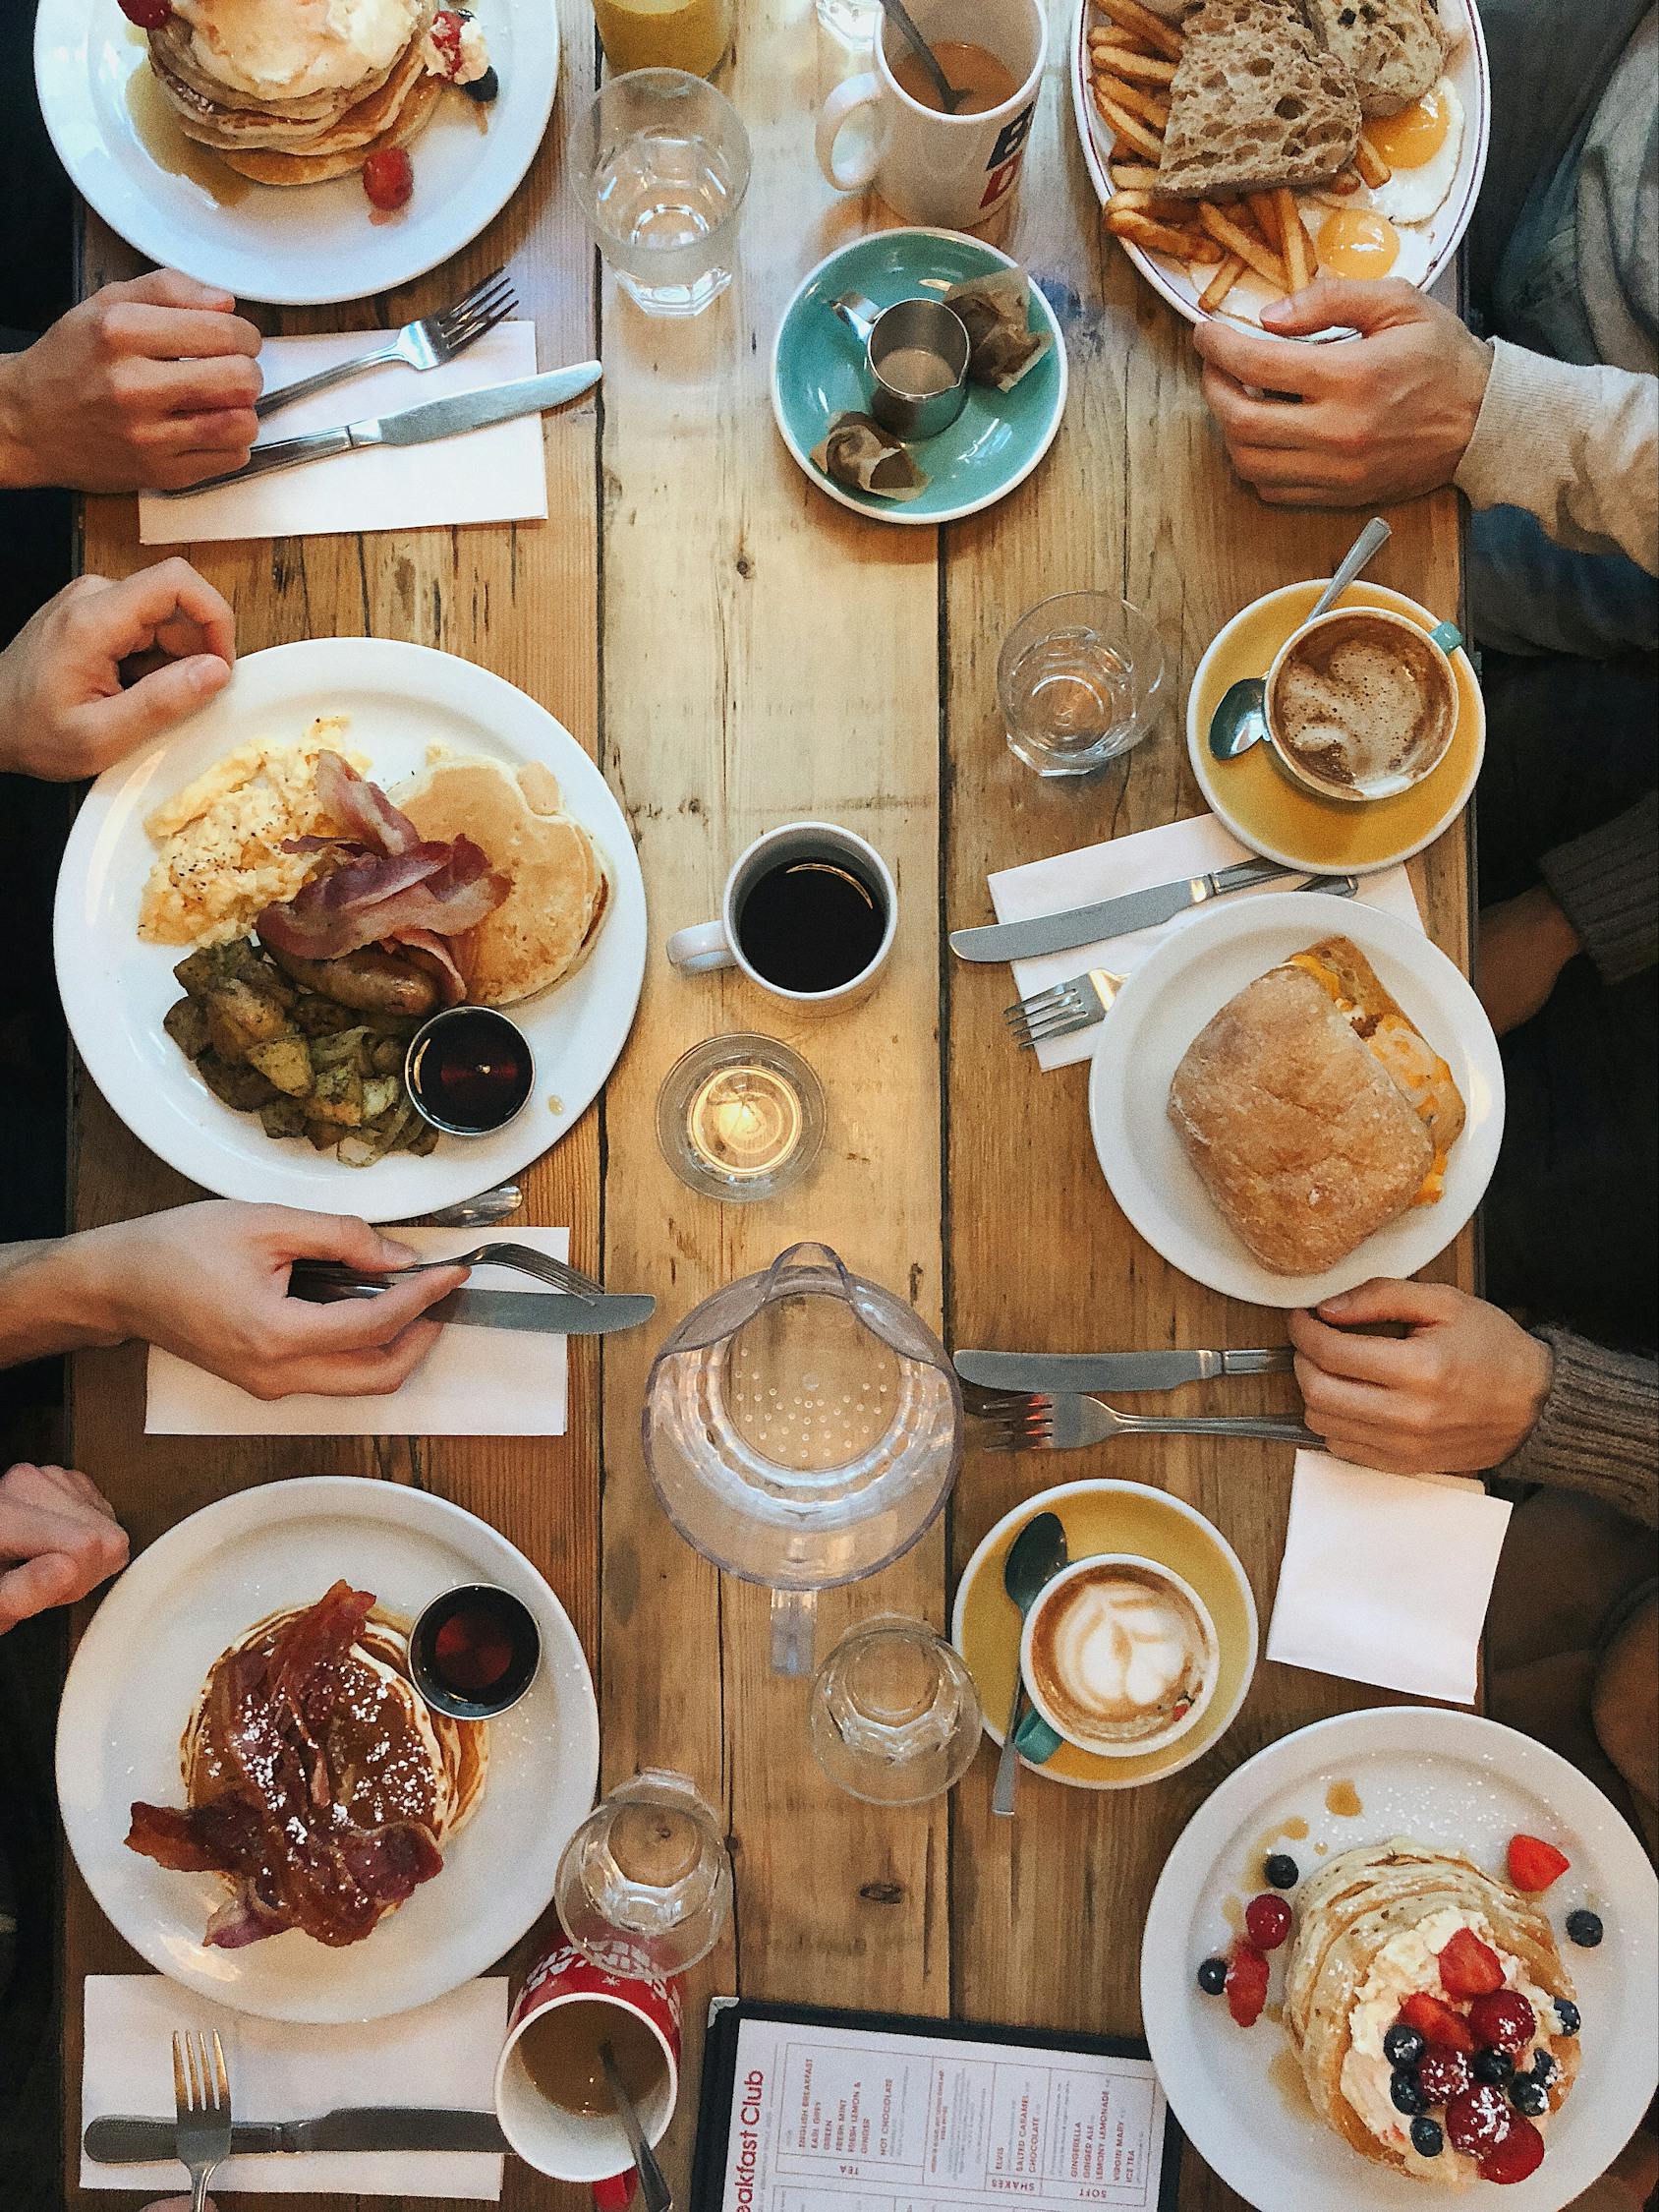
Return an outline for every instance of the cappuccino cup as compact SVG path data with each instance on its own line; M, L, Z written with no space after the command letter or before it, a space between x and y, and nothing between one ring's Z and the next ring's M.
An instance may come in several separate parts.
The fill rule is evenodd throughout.
M1443 760L1459 724L1459 685L1449 655L1461 644L1460 633L1449 622L1425 628L1404 614L1369 607L1339 608L1294 631L1275 659L1265 682L1265 721L1274 757L1292 781L1326 798L1353 804L1398 795L1423 781Z
M1221 1662L1214 1617L1192 1587L1170 1568L1136 1554L1101 1554L1075 1562L1052 1580L1026 1615L1020 1664L1026 1688L1040 1716L1058 1736L1082 1751L1101 1757L1136 1757L1165 1747L1194 1727L1214 1697Z

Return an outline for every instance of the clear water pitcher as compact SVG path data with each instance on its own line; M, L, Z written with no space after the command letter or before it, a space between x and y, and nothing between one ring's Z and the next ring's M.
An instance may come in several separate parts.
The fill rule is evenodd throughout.
M962 1454L963 1410L957 1379L942 1345L904 1301L853 1274L828 1246L806 1242L783 1252L768 1270L726 1286L694 1310L665 1341L650 1372L643 1423L645 1456L664 1511L693 1547L730 1573L772 1590L772 1664L779 1673L811 1672L816 1592L868 1577L911 1548L939 1513L954 1480Z

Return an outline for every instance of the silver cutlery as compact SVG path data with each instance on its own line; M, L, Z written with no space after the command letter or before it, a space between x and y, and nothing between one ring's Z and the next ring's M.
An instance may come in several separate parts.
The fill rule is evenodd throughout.
M641 2118L622 2078L610 2042L602 2041L600 2047L601 2061L613 2107L629 2140L645 2212L672 2212L673 2195L647 2138Z
M291 1267L291 1293L304 1296L306 1285L383 1288L404 1277L453 1266L474 1267L491 1265L523 1273L564 1292L587 1300L602 1295L604 1286L575 1267L536 1248L509 1242L486 1243L462 1253L378 1272L354 1268L342 1262L298 1258Z
M442 439L487 426L555 408L591 389L603 376L601 362L591 361L541 376L436 400L395 414L255 445L246 465L163 497L177 497L356 449L381 445L412 446Z
M172 2042L176 2112L174 2138L176 2156L189 2172L192 2193L192 2212L203 2212L209 2183L215 2170L229 2156L232 2136L231 2095L219 2034L215 2029L210 2036L204 2031L175 2031Z
M1050 1392L1072 1395L1115 1389L1135 1391L1168 1390L1186 1383L1239 1375L1289 1372L1293 1366L1293 1351L1288 1345L1267 1349L1132 1351L1088 1355L1058 1355L964 1349L953 1355L954 1368L965 1381L998 1392Z
M1209 751L1219 760L1231 760L1268 736L1265 713L1265 678L1247 676L1230 685L1216 708L1208 733ZM1307 619L1311 623L1329 611L1344 592L1392 535L1388 522L1375 516L1366 525L1319 596Z
M1323 1441L1294 1419L1268 1417L1171 1418L1125 1415L1090 1396L1032 1393L976 1409L976 1418L988 1432L985 1440L990 1449L1005 1452L1067 1450L1096 1444L1124 1435L1173 1434L1250 1437L1315 1446Z
M967 90L951 84L932 47L911 17L902 0L881 0L884 11L896 26L921 62L939 95L945 113L954 116L968 95Z
M421 1216L411 1217L402 1226L420 1225L434 1227L488 1227L506 1219L521 1209L524 1200L519 1185L508 1183L484 1193L475 1198Z
M445 1323L556 1335L604 1335L640 1325L655 1313L656 1300L650 1295L609 1293L582 1297L552 1292L518 1292L460 1288L429 1307L424 1318ZM376 1298L384 1293L387 1283L379 1278L372 1281L332 1283L316 1282L300 1288L299 1295L318 1304Z
M397 362L423 373L450 361L516 311L516 297L503 269L497 269L452 306L432 316L415 320L371 350L261 394L254 412L263 419L288 404L353 378L372 368Z
M1192 878L1160 885L1055 914L954 931L949 936L950 948L964 960L982 962L1036 957L1091 944L1161 923L1188 909L1233 893L1301 873L1260 857Z
M1071 1034L1101 1021L1123 984L1124 978L1103 970L1093 970L1016 1001L1004 1011L1004 1019L1021 1050L1034 1050L1037 1044ZM1350 875L1339 877L1314 877L1295 886L1298 891L1321 892L1330 897L1352 898L1358 890L1358 878Z
M358 2152L386 2151L476 2152L498 2153L508 2146L493 2112L420 2108L347 2108L300 2121L232 2124L228 2156L297 2154L327 2150ZM82 2139L86 2156L97 2163L126 2164L171 2161L175 2156L175 2124L137 2116L107 2116L88 2122Z

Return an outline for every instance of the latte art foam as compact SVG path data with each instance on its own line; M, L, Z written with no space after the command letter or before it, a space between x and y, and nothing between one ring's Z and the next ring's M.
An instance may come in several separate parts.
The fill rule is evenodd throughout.
M1322 781L1360 790L1384 788L1418 776L1445 748L1454 719L1454 700L1445 669L1431 643L1413 627L1357 612L1317 625L1288 650L1277 673L1272 698L1272 724L1282 745L1308 774Z
M1213 1681L1217 1656L1212 1631L1181 1588L1152 1572L1113 1563L1063 1584L1040 1614L1032 1641L1031 1661L1035 1688L1069 1734L1118 1746L1162 1735L1202 1707Z

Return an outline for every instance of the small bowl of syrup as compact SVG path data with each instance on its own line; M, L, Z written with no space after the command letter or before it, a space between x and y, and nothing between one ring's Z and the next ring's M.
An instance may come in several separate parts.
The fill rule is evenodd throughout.
M411 1041L405 1062L405 1082L411 1102L426 1121L444 1134L463 1136L489 1135L506 1126L526 1105L535 1083L534 1060L526 1034L508 1017L491 1008L464 1005L442 1010L424 1024Z
M410 1639L410 1670L414 1685L430 1708L461 1720L490 1719L504 1713L527 1693L541 1665L541 1636L533 1615L520 1600L494 1585L467 1585L448 1591L428 1604L416 1621Z

